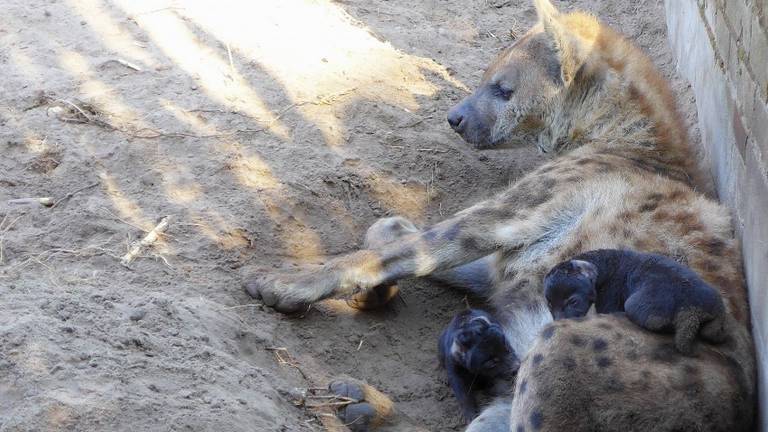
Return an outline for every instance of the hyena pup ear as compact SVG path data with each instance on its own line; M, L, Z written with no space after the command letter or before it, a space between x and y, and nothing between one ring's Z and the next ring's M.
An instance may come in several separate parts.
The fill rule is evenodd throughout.
M593 264L587 261L577 260L571 260L574 269L583 276L590 280L594 284L596 281L598 274L597 267Z
M578 52L578 41L576 36L572 34L560 20L561 14L549 0L533 0L533 1L539 20L543 27L545 33L549 36L559 60L561 68L561 78L565 87L570 85L579 67Z

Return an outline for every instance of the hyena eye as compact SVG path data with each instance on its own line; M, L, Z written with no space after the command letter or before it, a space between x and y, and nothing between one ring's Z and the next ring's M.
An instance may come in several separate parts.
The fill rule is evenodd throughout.
M510 88L505 87L497 83L493 85L493 91L495 95L496 96L505 100L509 100L514 92L514 90Z

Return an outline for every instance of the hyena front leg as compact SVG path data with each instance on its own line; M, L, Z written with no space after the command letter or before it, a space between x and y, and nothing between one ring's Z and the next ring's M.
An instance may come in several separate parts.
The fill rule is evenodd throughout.
M526 200L517 201L514 193L507 192L501 198L476 205L426 230L410 234L382 246L357 252L329 261L319 271L290 274L269 275L257 278L246 283L246 288L252 296L261 298L264 303L284 312L293 312L307 307L313 302L332 297L348 297L403 278L425 276L477 260L500 250L519 248L541 234L543 222L553 217L557 209L540 199L525 208Z

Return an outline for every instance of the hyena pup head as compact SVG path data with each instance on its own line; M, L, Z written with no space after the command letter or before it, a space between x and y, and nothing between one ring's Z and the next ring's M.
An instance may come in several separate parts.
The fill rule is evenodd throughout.
M492 148L514 143L516 138L539 133L551 122L555 111L562 103L566 93L580 64L578 52L578 37L569 31L555 8L546 0L534 0L540 22L499 55L486 70L479 85L475 91L449 110L447 119L450 125L466 141L479 149ZM543 151L552 150L540 145Z
M451 360L473 374L489 377L493 377L516 371L519 366L519 360L506 339L502 326L493 316L486 312L476 309L470 309L457 314L441 336L441 344Z
M597 269L595 265L587 261L575 260L569 260L555 266L546 276L544 280L544 293L549 308L555 320L580 317L586 315L596 298L596 291Z

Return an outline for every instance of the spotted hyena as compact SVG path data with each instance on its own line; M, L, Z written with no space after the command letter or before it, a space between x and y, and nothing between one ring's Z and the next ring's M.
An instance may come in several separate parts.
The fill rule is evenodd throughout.
M493 263L489 299L507 330L512 349L523 358L510 410L511 431L678 430L749 431L754 417L755 364L741 259L726 209L697 192L696 162L668 85L640 49L591 16L581 13L560 14L548 0L534 0L540 21L491 63L477 89L449 112L448 122L465 140L479 148L489 148L527 136L553 158L493 198L458 213L443 222L377 247L329 261L322 270L297 274L278 274L256 278L245 284L249 292L280 311L296 311L324 297L365 297L374 287L386 286L402 278L427 276L478 261ZM725 302L728 339L723 345L695 344L692 357L679 355L670 336L647 332L619 314L552 322L542 294L542 280L548 269L564 259L585 251L603 248L631 249L668 255L690 267L721 293Z

